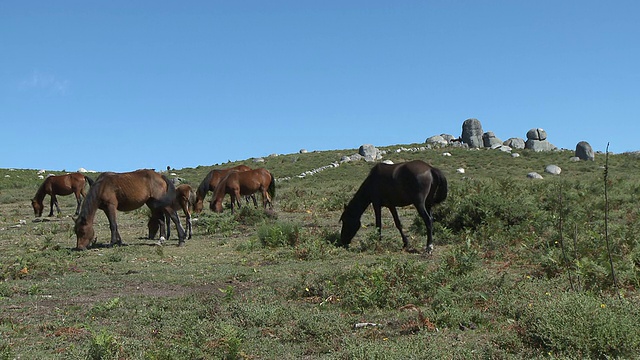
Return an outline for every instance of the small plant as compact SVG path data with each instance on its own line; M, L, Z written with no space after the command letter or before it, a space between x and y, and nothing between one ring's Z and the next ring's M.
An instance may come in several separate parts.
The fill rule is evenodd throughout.
M119 358L118 354L120 353L120 347L114 336L104 331L98 333L93 335L87 354L87 359L96 360L100 360L117 359Z
M111 299L104 303L95 305L91 310L91 314L97 315L106 316L107 313L121 306L121 301L119 297L116 297Z

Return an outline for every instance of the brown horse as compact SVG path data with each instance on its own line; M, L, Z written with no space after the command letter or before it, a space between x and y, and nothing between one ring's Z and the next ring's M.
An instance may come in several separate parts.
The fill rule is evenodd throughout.
M145 204L155 213L159 208L169 213L177 228L179 239L179 246L184 245L185 232L181 225L177 213L171 206L176 196L174 184L166 177L152 170L144 169L126 173L105 173L101 174L90 189L82 205L79 215L76 219L74 230L77 236L77 244L76 249L83 250L87 248L91 242L96 240L93 224L97 209L103 210L109 221L111 236L110 245L123 244L118 229L116 218L117 211L131 211L139 208ZM158 220L162 223L160 230L164 234L164 217Z
M31 201L34 212L36 217L41 217L44 208L43 201L46 194L50 195L50 212L48 216L53 216L53 208L56 207L58 214L62 213L61 212L56 195L60 195L64 196L74 194L77 201L77 205L75 215L78 215L82 200L85 196L85 184L89 182L89 186L93 185L94 181L90 178L80 173L72 173L64 175L52 176L47 177L36 192L35 196Z
M263 206L266 210L267 204L272 208L272 199L275 195L275 180L272 174L267 170L263 168L259 168L253 170L241 172L234 171L229 173L218 185L214 193L213 198L210 204L210 209L219 213L223 212L222 202L225 195L230 193L231 199L231 212L234 213L234 203L241 207L239 200L241 196L252 195L259 191L262 193Z
M194 213L200 213L203 208L203 203L204 199L209 191L215 192L215 190L221 180L227 176L230 171L248 171L252 169L245 165L239 165L234 167L225 169L217 169L211 170L201 182L197 189L196 196L196 201L194 205ZM254 200L255 203L255 197Z
M182 209L186 217L187 231L188 234L187 239L192 239L192 230L191 209L195 203L196 195L192 187L188 184L182 184L176 187L176 196L171 206L175 210ZM159 215L165 217L166 225L166 239L169 239L170 235L170 223L166 212L162 211L152 214L152 216L148 223L149 231L149 240L154 238L162 222L158 218Z
M403 232L402 227L396 208L398 206L414 205L425 224L428 232L428 238L425 250L429 254L433 249L433 228L432 206L445 200L448 192L447 180L441 171L420 160L415 160L408 162L390 165L381 163L374 166L341 215L342 227L339 245L347 247L361 226L360 218L368 206L372 204L374 209L376 225L381 239L381 207L387 207L392 214L395 224L401 235L404 249L409 250L408 240Z

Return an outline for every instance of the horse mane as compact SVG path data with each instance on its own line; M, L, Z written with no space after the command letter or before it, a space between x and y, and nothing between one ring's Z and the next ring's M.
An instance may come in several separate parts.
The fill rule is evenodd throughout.
M212 177L215 170L215 169L209 172L199 185L197 189L196 196L196 198L200 198L200 197L204 200L208 191L210 182Z
M45 185L47 182L48 177L45 181L42 182L37 191L33 199L41 203L46 195Z
M93 186L94 182L95 181L91 178L85 175L84 176L84 177L86 181L89 185L90 187Z
M78 218L83 218L87 219L90 215L95 213L98 207L98 193L102 185L102 180L105 173L102 173L94 183L90 183L90 188L82 203L80 211L78 214Z
M358 189L352 198L345 207L344 214L351 216L358 217L362 215L367 208L371 202L370 196L368 195L369 189L371 185L371 178L372 174L376 168L375 166L370 172Z

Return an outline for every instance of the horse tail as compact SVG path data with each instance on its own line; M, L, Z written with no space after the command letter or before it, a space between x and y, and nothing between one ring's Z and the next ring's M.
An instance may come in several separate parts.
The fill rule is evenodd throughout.
M275 178L271 172L268 172L269 176L270 174L271 179L270 183L268 187L268 193L272 199L275 197Z
M193 207L195 204L197 200L197 195L195 190L191 187L189 188L188 201L189 207Z
M94 182L94 180L89 177L85 175L84 177L86 181L89 185L90 187L93 186Z
M448 183L446 178L443 172L436 168L431 168L431 173L434 180L433 183L436 186L434 198L433 199L433 203L436 204L443 202L447 198L448 190Z

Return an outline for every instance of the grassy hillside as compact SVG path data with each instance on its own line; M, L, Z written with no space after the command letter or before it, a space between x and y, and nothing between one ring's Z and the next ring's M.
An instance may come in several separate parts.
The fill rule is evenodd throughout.
M388 210L383 210L383 240L378 240L371 208L364 213L361 228L348 250L331 245L339 236L341 211L373 165L364 161L346 163L300 178L305 171L322 168L358 151L354 149L266 157L264 163L241 162L250 166L268 168L278 179L274 212L245 207L237 213L212 214L207 207L194 223L194 238L178 249L175 237L162 245L146 238L147 209L117 214L125 246L76 252L72 217L76 202L72 196L58 198L64 214L53 218L35 219L29 203L41 182L34 170L0 170L0 277L0 358L129 359L223 358L270 359L350 359L441 358L464 359L577 358L635 358L640 351L639 305L640 231L640 159L628 154L609 155L605 203L605 155L597 154L594 162L571 162L572 151L541 153L522 151L517 159L499 151L450 149L396 152L419 144L387 147L384 158L397 162L421 158L446 172L449 183L449 198L435 209L435 252L431 255L406 253ZM426 232L413 207L400 209L400 216L414 248L424 248ZM177 175L196 187L213 166L174 170ZM99 243L109 243L109 228L105 215L99 212L95 223ZM546 165L559 165L563 172L557 176L543 173ZM543 175L545 180L527 179L526 174L535 171Z

